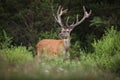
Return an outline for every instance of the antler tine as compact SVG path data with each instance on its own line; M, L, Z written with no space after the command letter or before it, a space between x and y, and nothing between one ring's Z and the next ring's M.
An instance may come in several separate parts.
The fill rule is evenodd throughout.
M79 21L78 18L78 14L76 17L76 23L75 24L71 24L70 27L70 28L74 29L73 28L81 23L87 18L91 15L92 11L91 9L88 14L88 11L87 13L85 6L83 6L84 15L82 19Z
M88 11L87 13L85 6L83 6L84 13L84 17L87 18L91 15L92 11L91 9L88 14Z
M59 6L57 12L57 14L58 16L61 10L61 6Z
M69 27L69 28L73 29L73 27L75 23L74 21Z
M69 17L68 15L66 22L66 25L68 28L69 24L68 26Z
M68 9L64 9L66 10L63 10L63 13L67 13Z
M83 8L84 12L86 12L86 9L84 5Z
M65 27L61 19L61 16L65 13L67 13L67 9L63 10L63 6L62 8L60 5L58 9L56 14L57 15L53 14L55 18L55 19L59 24L61 27Z
M88 17L91 15L92 11L91 9L88 14L89 14Z
M78 16L80 15L77 14L76 18L76 22L78 22L79 21Z
M63 10L63 7L59 6L57 13L57 15L61 15L60 16L65 13L67 13L67 11L68 9Z

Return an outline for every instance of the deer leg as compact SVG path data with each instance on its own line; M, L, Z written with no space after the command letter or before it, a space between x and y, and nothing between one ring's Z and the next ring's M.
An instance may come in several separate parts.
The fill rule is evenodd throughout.
M39 60L43 59L42 58L41 52L37 51L37 59Z
M68 59L69 59L69 50L65 50L64 59L64 61Z

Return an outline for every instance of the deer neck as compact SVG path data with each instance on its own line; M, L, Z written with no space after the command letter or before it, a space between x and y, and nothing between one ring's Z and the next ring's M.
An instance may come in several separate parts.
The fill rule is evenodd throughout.
M71 44L70 41L70 37L62 40L64 40L64 46L67 51L69 49Z

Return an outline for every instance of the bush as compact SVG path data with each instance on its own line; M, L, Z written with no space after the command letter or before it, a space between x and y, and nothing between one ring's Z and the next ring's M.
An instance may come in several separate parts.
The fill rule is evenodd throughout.
M17 64L22 63L28 62L29 61L33 59L32 53L25 48L27 47L21 46L17 47L7 48L1 50L0 52L0 56L1 54L2 56L5 60L6 61L9 63Z
M102 63L101 64L99 64L106 68L110 68L112 63L113 62L114 62L112 58L116 55L117 55L120 50L120 46L119 48L120 44L120 33L115 30L112 28L108 30L102 40L100 40L97 42L95 41L93 45L95 49L96 58L100 58L95 60L100 60L98 62Z
M81 52L83 52L80 47L80 42L76 41L75 43L71 45L70 51L70 55L71 59L79 59Z
M12 37L8 36L8 35L4 29L0 34L0 47L1 49L10 47L12 42Z
M115 74L116 72L119 77L120 75L120 52L118 52L112 59L111 71L115 72Z
M11 45L12 41L12 38L9 36L8 35L6 32L7 31L2 30L4 31L1 33L0 32L1 37L0 35L0 42L1 40L0 45L0 57L3 62L6 62L15 64L19 63L17 64L22 63L24 63L30 60L32 60L33 56L32 57L32 52L29 51L26 47L22 46L18 46L18 47Z
M108 29L102 39L97 41L94 41L93 45L94 49L94 52L90 54L86 55L82 55L82 60L83 62L87 62L88 64L88 62L93 65L96 65L100 68L106 70L110 70L117 73L120 73L120 67L119 69L120 63L120 33L113 28L109 29Z

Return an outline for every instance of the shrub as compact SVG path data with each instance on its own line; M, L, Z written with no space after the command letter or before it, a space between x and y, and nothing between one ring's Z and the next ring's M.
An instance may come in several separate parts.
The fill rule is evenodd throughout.
M1 50L0 53L5 60L9 63L17 64L22 63L28 62L28 61L32 60L33 57L31 52L26 49L26 47L22 46L17 47L7 48Z
M112 59L111 71L117 73L119 77L120 75L120 52L118 52Z
M17 64L18 63L22 63L26 62L30 60L32 60L32 52L29 51L26 47L22 46L18 46L18 47L11 45L12 41L12 38L8 36L8 35L3 29L3 32L1 33L0 42L1 40L0 44L0 48L1 48L0 52L0 56L3 61L4 63L4 61L9 63L13 63Z
M120 63L120 33L113 28L109 29L108 29L102 39L97 41L93 41L95 42L92 44L94 48L94 52L90 54L86 54L81 56L82 60L82 62L86 63L90 63L92 65L96 65L100 68L104 69L104 70L108 69L106 70L110 70L117 73L120 73L120 67L119 69Z
M75 43L71 45L70 51L70 55L72 59L75 58L79 58L81 49L80 48L79 42L77 40Z
M0 34L0 47L1 49L10 47L12 42L12 37L8 36L8 35L4 29Z
M119 49L120 43L120 33L115 30L113 29L115 28L113 28L109 29L106 33L104 37L103 35L103 39L98 41L95 41L93 44L94 49L95 47L95 57L96 59L94 60L99 60L95 62L101 62L99 64L106 68L110 68L113 61L112 62L112 57L113 59L114 55L117 55L117 52L120 51L120 47Z

